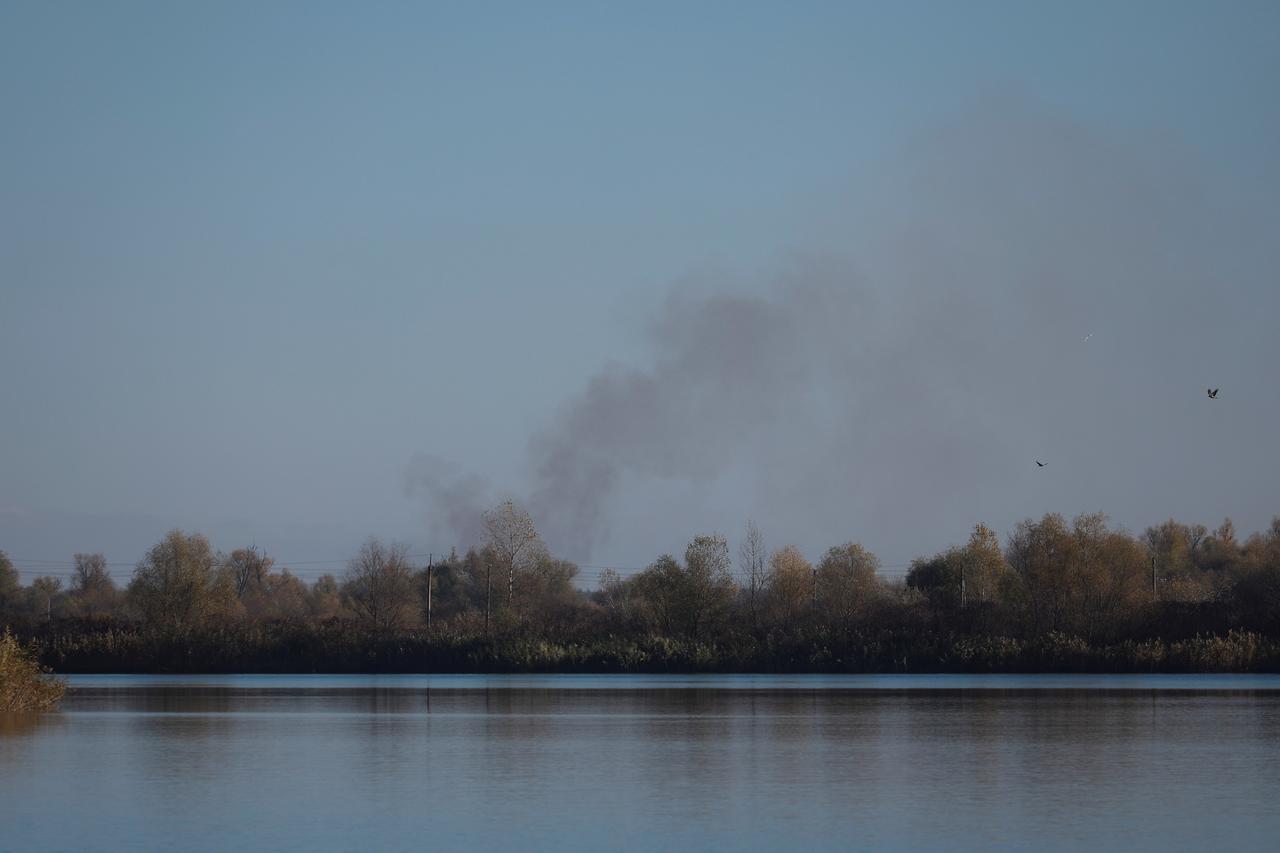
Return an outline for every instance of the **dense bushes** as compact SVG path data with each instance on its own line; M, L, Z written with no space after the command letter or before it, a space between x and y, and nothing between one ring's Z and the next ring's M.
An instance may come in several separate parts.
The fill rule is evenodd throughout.
M1174 640L1148 639L1093 645L1076 636L1056 632L1029 638L994 635L950 634L890 627L844 631L815 628L730 633L720 637L697 639L659 634L611 635L567 640L522 633L467 638L415 630L392 633L370 631L350 622L229 626L180 636L133 627L97 627L70 623L43 627L37 637L42 662L58 671L84 673L236 673L525 672L676 673L719 672L849 673L942 672L1280 672L1280 641L1241 630Z
M28 711L41 710L53 706L63 695L65 687L62 682L49 676L38 664L34 655L20 645L12 633L6 630L0 637L0 712Z

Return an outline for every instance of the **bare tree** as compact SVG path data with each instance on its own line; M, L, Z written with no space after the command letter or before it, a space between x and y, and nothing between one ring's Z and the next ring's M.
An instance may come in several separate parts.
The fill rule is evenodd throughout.
M76 553L73 558L74 566L71 582L71 590L76 591L86 591L111 580L104 556L100 553L87 554L83 553Z
M385 545L375 538L370 538L361 549L360 554L349 563L342 591L357 616L368 625L379 630L392 631L402 626L414 612L415 589L413 581L414 573L409 561L406 547L402 545Z
M248 591L257 588L262 588L274 564L274 560L257 550L256 546L233 550L224 563L231 573L235 586L236 595L242 599Z
M74 558L74 568L71 580L70 599L72 609L77 615L90 618L106 616L114 609L117 597L117 590L108 570L104 556L100 553L75 553Z
M52 615L52 602L62 588L62 579L52 576L43 576L35 579L30 586L29 591L31 601L30 608L34 614L43 615L46 619L50 619Z
M618 572L612 569L606 569L601 572L598 582L599 598L610 615L616 619L622 610L623 598L625 590L623 578Z
M517 577L532 570L546 554L546 549L541 540L531 517L526 511L508 499L484 514L483 521L489 544L493 551L499 566L507 575L507 608L514 606Z
M739 547L739 562L745 583L748 608L753 628L758 625L759 612L765 590L769 583L766 565L766 550L763 535L753 520L747 520L744 538Z

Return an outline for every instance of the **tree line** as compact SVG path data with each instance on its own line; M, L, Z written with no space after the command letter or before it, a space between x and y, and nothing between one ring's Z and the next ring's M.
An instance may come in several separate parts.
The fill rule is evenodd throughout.
M993 529L978 523L967 541L913 562L903 579L886 579L876 555L854 540L834 545L813 562L793 544L769 550L759 527L749 522L734 554L722 534L696 536L681 555L663 555L632 576L606 570L593 590L577 588L578 567L549 553L526 510L506 501L484 515L485 540L464 553L416 564L404 546L370 539L339 575L325 574L309 584L253 546L217 553L203 535L174 530L149 550L121 588L101 554L76 554L69 586L49 575L22 586L11 562L0 551L0 622L37 641L47 664L134 667L127 655L144 653L148 643L185 651L181 662L148 665L200 668L200 653L233 664L210 638L246 648L234 660L252 670L257 654L284 668L295 653L298 668L359 667L359 648L377 649L373 666L483 668L578 666L584 668L928 669L1050 667L1064 654L1080 667L1196 667L1195 654L1221 657L1218 668L1280 668L1280 520L1241 541L1229 519L1214 530L1170 520L1134 536L1095 513L1068 520L1054 513L1021 522L1001 541Z

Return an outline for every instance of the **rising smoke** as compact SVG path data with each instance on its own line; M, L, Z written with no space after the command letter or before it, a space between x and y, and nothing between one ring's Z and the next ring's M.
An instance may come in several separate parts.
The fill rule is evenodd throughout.
M1261 284L1268 264L1237 215L1209 203L1176 145L1122 144L1031 108L990 107L927 138L889 167L835 225L815 232L816 254L796 253L764 288L687 282L675 287L648 326L649 362L601 369L528 441L531 480L523 495L552 549L581 561L610 539L620 497L634 486L654 493L642 516L628 515L626 536L671 539L661 528L716 529L752 513L780 535L812 549L853 538L899 560L958 539L977 520L1000 526L1039 512L1108 510L1122 523L1138 526L1175 513L1200 521L1229 509L1262 519L1278 492L1230 471L1267 444L1264 428L1191 408L1207 381L1235 387L1263 381L1260 364L1280 363L1275 342L1259 318L1277 307L1275 291ZM475 541L479 511L495 497L487 483L426 457L416 461L410 479L460 541ZM702 505L663 501L662 482L708 483ZM1037 481L1032 460L1038 456L1052 463ZM1212 465L1199 455L1213 446L1220 454Z

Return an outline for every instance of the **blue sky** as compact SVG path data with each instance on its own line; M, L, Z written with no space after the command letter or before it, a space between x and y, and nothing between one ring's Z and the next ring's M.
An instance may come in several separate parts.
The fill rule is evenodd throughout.
M110 560L133 561L171 525L204 530L224 549L255 541L288 560L340 559L370 534L403 540L423 551L467 544L409 479L424 453L488 481L483 498L535 492L530 437L556 429L607 364L648 372L663 359L653 333L672 294L749 296L792 308L779 283L821 267L826 286L865 277L882 305L940 306L935 273L958 269L947 251L985 258L959 279L998 314L1010 304L997 280L1018 250L994 255L1001 233L1044 250L1019 265L1054 256L1047 236L1073 233L1094 283L1125 269L1103 292L1119 298L1106 312L1060 310L1024 339L984 336L1009 348L994 364L1050 334L1124 341L1088 369L1165 394L1220 383L1234 424L1144 422L1122 392L1106 398L1117 429L1072 452L1097 454L1087 479L1028 486L1013 475L984 480L977 504L873 469L814 486L826 457L777 449L787 443L830 446L767 417L704 472L683 478L645 460L621 463L584 562L636 566L708 529L733 535L755 514L775 546L796 540L809 552L856 537L893 565L962 537L971 523L1102 509L1133 529L1174 514L1213 524L1227 513L1252 530L1280 511L1277 463L1262 425L1279 412L1266 372L1280 354L1257 318L1276 305L1273 267L1280 132L1273 81L1280 79L1280 10L1273 4L644 4L8 4L0 5L0 425L0 547L22 558L68 559L73 550L107 550ZM937 452L941 442L1053 455L1043 423L1072 424L1086 404L1055 410L1040 396L1015 404L1047 413L1043 422L958 416L947 388L911 403L911 418L931 409L955 429L877 431L872 456ZM932 327L925 314L896 311L858 365L881 373L902 341ZM790 403L857 429L866 416L845 409L837 381L806 371L815 394ZM1170 359L1144 362L1152 299L1166 303ZM1142 451L1145 431L1163 429L1156 479L1116 465ZM665 420L646 446L682 447L688 425ZM867 493L893 493L881 506L922 508L911 521L869 509ZM1002 152L986 184L973 177L976 150ZM1219 363L1190 377L1175 356L1190 352ZM925 230L937 250L890 251ZM1230 460L1188 471L1185 459L1223 452ZM1125 207L1112 228L1092 233L1088 224ZM942 364L964 360L942 340L933 356ZM1215 306L1208 325L1191 324L1195 304ZM1062 207L1044 187L1081 188ZM1197 263L1209 273L1162 287ZM781 465L814 477L770 475Z

